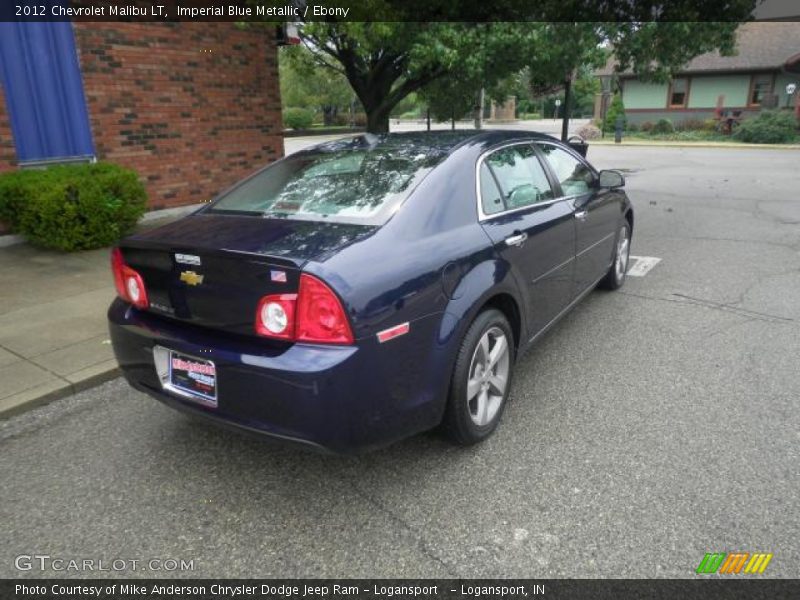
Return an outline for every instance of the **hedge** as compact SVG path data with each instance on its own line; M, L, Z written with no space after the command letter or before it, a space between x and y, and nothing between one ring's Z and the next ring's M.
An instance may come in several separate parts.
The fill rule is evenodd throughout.
M790 111L769 110L760 112L756 117L745 119L734 131L733 137L739 141L749 143L775 144L792 142L797 134L798 122Z
M131 231L145 210L146 192L134 171L109 163L54 166L44 169L24 169L0 175L0 219L9 224L14 232L22 234L31 242L40 246L68 251L91 249L111 245Z

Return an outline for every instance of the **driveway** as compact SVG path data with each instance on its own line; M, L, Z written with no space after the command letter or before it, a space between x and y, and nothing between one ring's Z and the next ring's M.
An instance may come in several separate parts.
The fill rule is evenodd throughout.
M510 402L496 435L480 446L455 449L434 434L421 435L378 452L355 458L330 457L281 446L204 425L175 413L117 380L0 424L0 520L4 525L0 577L18 577L13 557L34 552L69 558L191 559L195 570L170 573L180 577L691 577L706 552L750 551L775 553L763 577L800 576L800 471L800 205L796 185L800 151L784 150L700 149L604 146L589 149L596 166L624 169L636 213L633 247L639 270L618 293L594 292L520 360ZM127 577L165 574L125 570ZM54 576L53 571L28 571L25 576Z

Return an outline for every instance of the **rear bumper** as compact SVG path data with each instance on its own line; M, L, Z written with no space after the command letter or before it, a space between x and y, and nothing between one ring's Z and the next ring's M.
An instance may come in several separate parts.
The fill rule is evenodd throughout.
M377 447L435 426L440 420L444 404L437 378L430 376L435 364L426 365L414 343L399 344L388 354L385 348L368 343L346 347L296 344L277 348L260 340L231 335L171 321L137 310L117 298L108 311L110 335L115 354L125 378L134 387L177 409L240 428L277 438L344 453ZM217 372L218 407L211 408L164 390L155 368L153 349L156 345L215 362ZM416 329L425 338L424 323Z

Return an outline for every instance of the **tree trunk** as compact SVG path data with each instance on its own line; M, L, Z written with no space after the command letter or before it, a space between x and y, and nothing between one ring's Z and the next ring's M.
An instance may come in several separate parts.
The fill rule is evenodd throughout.
M478 95L478 101L474 117L474 125L475 129L482 129L483 119L483 115L485 96L485 92L482 87Z
M367 132L372 133L389 133L389 114L391 110L380 106L378 107L365 107L367 118Z
M571 110L571 93L572 77L571 75L565 80L564 89L564 105L562 121L562 126L561 139L563 142L567 142L569 135L568 131L569 129L569 122Z
M336 106L330 105L326 105L322 107L323 113L323 122L324 126L331 126L335 125L335 119L338 111Z

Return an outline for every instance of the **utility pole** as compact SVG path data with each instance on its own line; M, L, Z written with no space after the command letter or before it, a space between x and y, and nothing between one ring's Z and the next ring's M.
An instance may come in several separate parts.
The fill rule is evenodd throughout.
M478 95L478 101L474 117L474 125L475 129L482 129L483 121L483 110L485 98L485 91L482 87Z
M564 108L563 110L561 139L563 142L567 142L569 135L569 125L571 101L571 91L573 74L571 71L566 78L564 84Z

